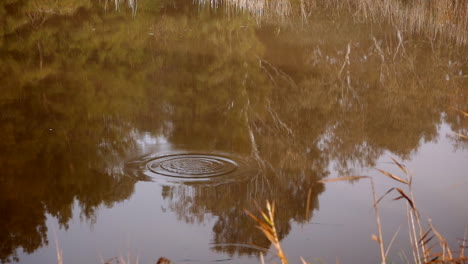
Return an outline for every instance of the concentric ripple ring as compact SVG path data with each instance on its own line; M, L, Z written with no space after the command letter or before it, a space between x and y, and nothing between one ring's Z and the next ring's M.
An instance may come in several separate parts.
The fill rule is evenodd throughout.
M152 172L161 175L180 178L210 178L225 175L233 172L238 169L238 164L234 161L228 158L206 154L178 154L174 155L171 155L159 157L148 162L146 167Z

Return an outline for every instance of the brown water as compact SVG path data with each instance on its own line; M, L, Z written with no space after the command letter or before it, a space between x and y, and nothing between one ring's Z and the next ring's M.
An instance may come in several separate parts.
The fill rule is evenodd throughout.
M0 258L1 262L56 263L55 239L63 251L64 264L95 263L121 256L139 257L139 263L154 263L162 255L178 263L258 263L259 250L250 244L266 248L271 246L243 210L256 211L255 203L264 204L265 200L274 200L277 206L276 225L286 253L292 263L299 263L300 255L310 261L350 263L379 263L378 245L369 238L376 232L369 182L318 183L322 179L352 175L375 176L378 192L382 194L396 183L372 169L376 167L401 175L397 167L391 164L390 156L402 161L414 174L415 195L424 218L430 217L452 246L463 236L468 217L467 141L457 134L468 135L468 121L459 110L468 110L468 48L449 39L429 39L424 34L400 32L390 25L363 20L344 9L319 9L307 19L259 13L258 7L242 10L185 1L139 1L137 9L122 3L118 10L109 2L65 1L43 5L41 1L14 0L0 3L1 38L0 43ZM385 242L389 242L398 227L403 226L389 255L397 263L402 263L400 249L409 254L404 203L387 198L381 205ZM266 255L267 262L277 261L271 253Z

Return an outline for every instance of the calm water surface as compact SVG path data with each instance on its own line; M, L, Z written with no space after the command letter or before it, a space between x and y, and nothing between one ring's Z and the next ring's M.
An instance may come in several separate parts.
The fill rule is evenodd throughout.
M379 263L379 249L370 236L376 232L369 182L318 183L323 179L353 175L374 176L380 194L398 184L375 171L375 167L403 176L391 160L391 156L404 163L414 174L415 196L424 219L429 217L451 245L456 246L467 225L468 145L458 134L468 134L468 121L459 110L468 110L468 51L466 46L441 39L431 40L421 34L400 32L390 25L362 20L345 10L320 10L305 20L276 14L260 15L258 7L242 10L187 1L139 1L138 10L123 2L117 11L113 3L68 1L42 6L40 1L15 0L0 4L2 27L0 43L0 262L39 263L56 263L55 240L59 243L66 264L95 263L121 256L139 259L139 263L154 263L162 255L178 263L259 263L259 250L250 245L274 249L243 210L257 211L255 204L273 200L277 206L276 225L287 255L292 263L299 263L300 256L312 261L351 263ZM402 227L389 256L397 263L403 262L398 254L403 248L409 255L404 202L387 198L381 205L385 241L389 242L396 229ZM267 262L277 261L271 253L266 255Z

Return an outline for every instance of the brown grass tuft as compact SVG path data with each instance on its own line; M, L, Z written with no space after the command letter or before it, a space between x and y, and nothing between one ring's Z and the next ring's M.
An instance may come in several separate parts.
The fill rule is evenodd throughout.
M274 202L272 205L268 200L266 203L266 212L260 210L261 216L262 214L263 219L259 218L247 210L245 211L251 218L255 220L258 225L257 228L259 228L268 239L275 247L277 251L277 255L280 259L282 264L288 264L288 261L281 246L279 238L276 229L274 221L275 207Z

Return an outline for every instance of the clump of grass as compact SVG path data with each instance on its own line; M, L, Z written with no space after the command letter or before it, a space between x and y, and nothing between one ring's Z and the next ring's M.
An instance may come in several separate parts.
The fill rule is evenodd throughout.
M270 204L269 200L266 203L266 212L260 211L262 218L259 218L249 211L246 210L246 213L259 225L257 226L274 246L277 251L277 255L281 261L282 264L288 264L288 261L281 246L280 242L274 221L275 207L274 203Z
M400 177L387 171L376 169L379 173L386 176L394 181L398 184L402 184L405 189L398 187L393 187L387 190L378 200L373 177L367 176L352 176L335 178L319 181L323 183L368 179L371 184L373 199L373 205L376 219L378 235L372 235L372 239L378 243L381 257L381 263L386 264L389 251L395 239L398 232L393 236L387 247L384 242L383 236L381 219L379 211L379 204L382 199L391 194L395 193L398 196L392 200L404 200L406 203L406 210L408 225L408 233L413 257L412 261L407 260L408 263L422 264L441 263L468 263L468 258L464 252L467 234L463 237L458 255L454 254L458 251L452 249L445 238L435 227L429 218L425 227L416 204L413 191L413 175L407 170L405 166L393 158L391 158L394 164L404 173L405 177ZM267 201L266 208L266 212L260 210L263 220L247 211L245 212L257 222L259 228L275 247L277 251L277 255L283 264L288 263L287 259L282 248L276 232L274 221L274 204L272 205ZM308 263L301 258L303 264Z
M393 239L384 254L383 252L384 242L382 235L382 226L380 222L380 216L378 210L378 204L383 198L392 193L399 195L394 200L406 200L406 209L408 224L408 233L411 245L414 263L463 263L468 260L464 253L464 245L462 245L458 256L455 255L446 240L437 230L429 218L428 224L424 227L414 196L413 189L413 175L407 170L405 166L397 161L393 158L391 158L393 162L405 175L405 179L397 176L387 171L376 169L382 174L406 187L406 191L398 187L392 187L383 195L377 200L375 199L376 195L373 180L367 176L356 176L351 178L369 178L371 182L374 199L374 207L376 215L379 237L375 239L380 245L382 263L386 263L386 258ZM325 180L321 182L339 181L348 180L345 178L334 178L336 179Z
M172 264L170 263L175 264L168 259L163 257L162 257L158 259L157 264Z

